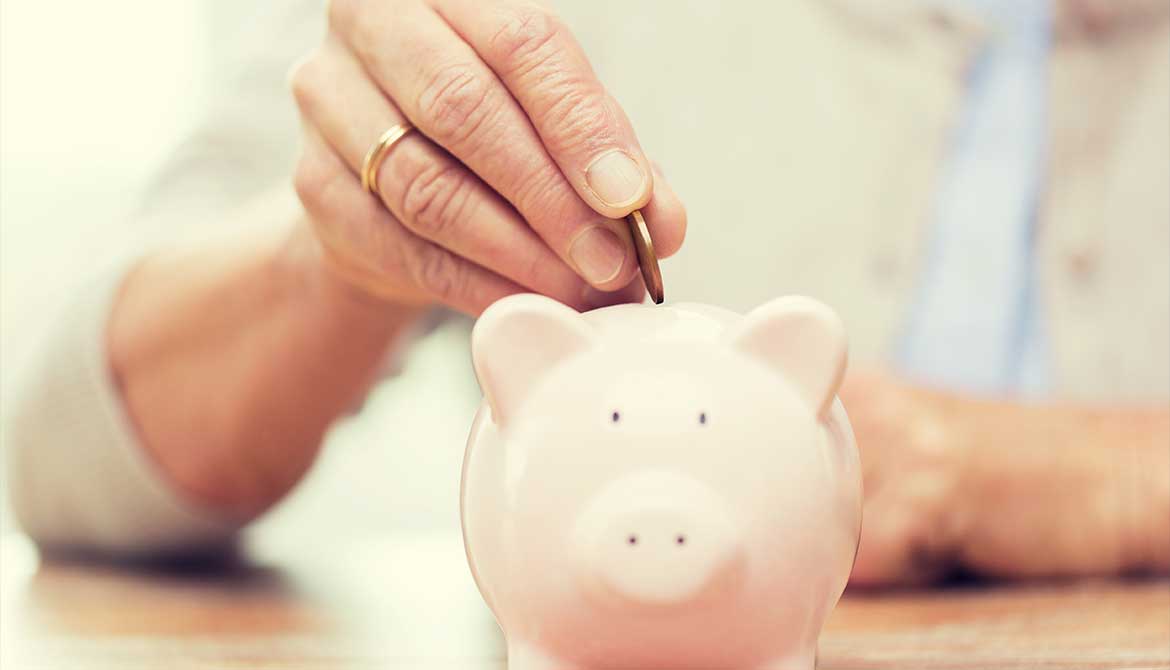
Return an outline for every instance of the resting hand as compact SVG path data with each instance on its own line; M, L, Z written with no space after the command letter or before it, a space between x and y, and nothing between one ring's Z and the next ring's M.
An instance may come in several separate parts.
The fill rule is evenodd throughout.
M861 450L865 491L864 523L853 583L870 585L932 582L956 573L998 578L1066 577L1170 570L1170 454L1170 414L1165 407L1100 407L979 398L917 387L884 372L850 373L841 393Z

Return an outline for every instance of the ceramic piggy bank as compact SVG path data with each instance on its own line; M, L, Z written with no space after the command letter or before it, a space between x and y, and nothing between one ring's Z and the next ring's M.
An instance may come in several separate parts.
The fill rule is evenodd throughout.
M819 631L846 585L858 543L861 508L859 455L845 414L835 396L846 363L846 340L840 320L824 305L800 296L777 299L743 316L705 305L646 306L622 305L582 314L542 296L522 295L503 299L485 311L472 332L473 359L485 401L474 421L465 457L461 501L465 544L473 576L506 635L510 670L568 670L670 668L749 670L812 670Z

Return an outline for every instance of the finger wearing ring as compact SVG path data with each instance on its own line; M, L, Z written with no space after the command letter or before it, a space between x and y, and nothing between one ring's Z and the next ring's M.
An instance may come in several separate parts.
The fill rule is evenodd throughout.
M354 190L367 198L371 192L378 194L377 209L389 212L410 233L526 289L543 293L580 309L592 308L609 299L583 293L585 282L557 256L508 201L482 181L480 177L420 132L395 139L394 124L407 121L393 100L386 96L351 53L335 48L318 56L319 60L294 72L294 94L309 127L359 179L350 179ZM394 140L392 151L381 149Z
M365 190L374 195L380 197L377 186L379 169L390 151L396 143L408 134L414 128L409 122L402 122L394 125L384 132L366 154L363 161L360 173L362 186Z

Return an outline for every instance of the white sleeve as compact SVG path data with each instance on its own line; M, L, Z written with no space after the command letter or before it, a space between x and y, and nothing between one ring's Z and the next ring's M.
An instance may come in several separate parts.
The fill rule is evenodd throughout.
M238 526L180 499L140 445L107 364L105 332L111 306L130 265L122 265L86 288L55 324L27 366L5 424L8 494L17 520L32 539L45 549L127 556L159 555L213 550L231 541Z

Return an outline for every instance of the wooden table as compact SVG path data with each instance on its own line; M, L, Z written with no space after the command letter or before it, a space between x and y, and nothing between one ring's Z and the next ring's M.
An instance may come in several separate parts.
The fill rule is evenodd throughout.
M43 562L24 538L11 534L2 541L0 568L0 668L184 669L188 668L505 669L503 639L470 580L457 535L445 532L396 535L323 547L311 538L248 546L240 563L225 568L135 569L100 564ZM1170 581L1096 581L1064 584L954 588L934 591L846 594L821 639L819 668L1170 668Z

